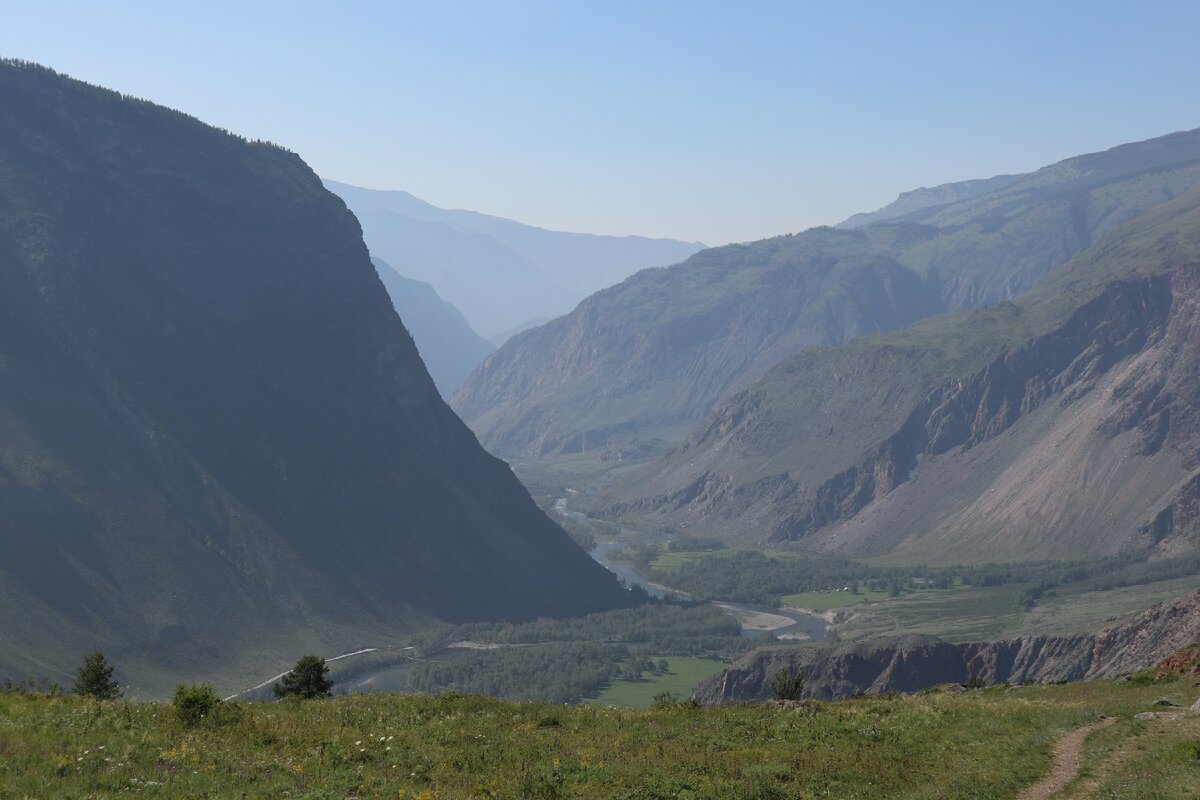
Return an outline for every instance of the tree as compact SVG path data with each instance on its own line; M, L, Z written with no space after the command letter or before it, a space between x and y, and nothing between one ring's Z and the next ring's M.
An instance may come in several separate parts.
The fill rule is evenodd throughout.
M273 690L276 697L281 698L292 696L308 699L330 696L333 683L327 677L329 670L324 659L314 655L308 655L301 658L293 669L282 677L281 681L274 683Z
M84 696L90 696L100 700L112 700L121 697L121 689L113 677L114 669L107 661L102 652L96 651L86 657L77 674L74 686L75 693Z

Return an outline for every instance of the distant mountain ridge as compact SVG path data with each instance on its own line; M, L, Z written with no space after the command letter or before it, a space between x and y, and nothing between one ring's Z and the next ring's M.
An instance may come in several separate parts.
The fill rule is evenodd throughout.
M857 213L835 227L844 229L855 229L881 222L905 220L910 221L920 221L911 219L913 215L922 214L927 215L948 205L971 199L980 195L1008 187L1025 176L1021 174L995 176L989 179L975 179L939 185L931 188L921 188L901 193L896 200L874 212Z
M467 376L495 347L472 330L457 308L443 300L429 284L402 276L381 259L372 258L377 272L393 302L394 307L412 336L424 363L441 395L446 399L459 388Z
M324 185L344 199L361 222L369 249L403 275L430 283L441 296L460 310L475 330L488 338L525 325L531 320L563 315L588 294L613 284L642 269L675 263L703 248L703 244L633 236L608 236L552 231L473 211L440 209L403 191L371 190L327 180Z
M181 680L203 680L234 689L311 651L329 655L371 643L386 644L431 621L564 615L625 604L629 595L540 511L506 465L488 455L440 398L376 273L355 218L295 153L221 132L183 114L88 85L23 62L0 62L0 553L0 676L47 677L66 684L84 654L100 647L141 693L162 693Z
M819 228L794 235L706 250L671 268L645 271L586 299L570 314L517 336L489 356L452 398L452 404L490 450L509 457L533 458L597 450L644 450L682 439L719 401L753 383L773 365L804 348L835 345L858 336L903 328L928 316L1007 302L1138 214L1200 186L1200 133L1198 129L1062 161L987 192L947 205L929 205L913 213L923 221L880 222L854 230Z

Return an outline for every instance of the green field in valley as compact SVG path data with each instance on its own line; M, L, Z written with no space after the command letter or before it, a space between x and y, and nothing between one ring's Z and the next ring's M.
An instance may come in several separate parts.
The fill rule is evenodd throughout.
M599 697L586 701L592 705L638 708L648 708L653 703L655 696L663 692L669 692L680 700L688 699L694 686L699 682L724 668L725 664L717 660L676 657L666 659L669 665L667 675L643 674L643 680L635 682L620 680L614 681ZM658 657L651 659L657 661Z

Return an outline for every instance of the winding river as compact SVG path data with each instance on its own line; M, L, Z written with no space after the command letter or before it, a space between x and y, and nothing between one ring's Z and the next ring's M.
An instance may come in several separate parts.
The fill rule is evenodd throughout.
M814 641L824 641L827 623L822 618L785 608L775 609L762 606L716 601L712 603L737 618L742 625L743 636L757 637L768 631L777 638L808 638ZM611 559L613 553L634 543L630 542L600 542L589 552L590 556L628 585L639 585L652 596L659 598L670 596L688 600L687 594L651 582L631 564ZM567 497L556 500L555 510L580 522L591 522L587 515L566 509ZM641 535L641 543L659 543L666 541L666 537L649 537L627 528L626 532Z

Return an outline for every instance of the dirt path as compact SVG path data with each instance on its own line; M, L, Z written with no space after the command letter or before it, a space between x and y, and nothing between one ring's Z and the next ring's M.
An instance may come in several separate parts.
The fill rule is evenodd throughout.
M1016 800L1047 800L1055 795L1077 777L1082 765L1082 752L1085 739L1095 730L1113 723L1117 720L1111 716L1080 728L1061 738L1055 745L1052 766L1047 776L1037 783L1027 788L1017 796Z

